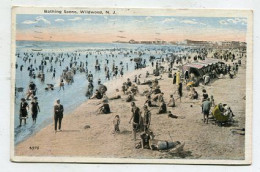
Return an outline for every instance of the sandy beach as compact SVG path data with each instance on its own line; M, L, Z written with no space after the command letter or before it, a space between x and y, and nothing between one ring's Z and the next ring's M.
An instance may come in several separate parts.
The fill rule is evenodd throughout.
M132 125L128 123L131 117L131 110L130 103L125 101L126 97L121 91L122 98L109 101L110 106L112 113L108 114L97 114L97 106L101 100L90 100L83 103L78 108L68 115L63 118L62 127L63 131L55 133L53 123L44 128L34 135L15 146L15 156L77 156L105 158L111 157L120 158L175 158L198 159L235 159L239 160L244 159L245 145L245 135L233 134L231 130L245 128L245 101L246 77L245 60L239 69L238 73L234 79L230 79L227 75L224 79L218 79L206 86L195 87L199 94L199 100L189 100L188 93L184 86L183 91L184 96L181 103L178 99L175 108L168 108L172 113L181 117L177 119L168 118L167 114L156 115L157 108L150 108L152 116L150 129L154 132L156 139L163 140L169 140L185 142L184 152L175 155L164 151L155 151L144 149L135 149L135 145L139 140L136 141L132 140ZM201 113L201 97L203 88L206 89L209 95L214 95L215 103L225 103L229 105L235 115L235 123L229 127L221 127L212 123L204 124L202 120L203 116ZM147 70L152 74L152 67L136 70L127 74L122 78L118 78L104 85L108 86L107 97L113 96L116 88L121 89L121 85L128 77L133 80L134 75L142 74L141 81L143 81ZM174 93L174 97L177 98L177 86L172 84L172 78L168 78L167 73L164 73L159 83L161 89L164 93L165 101L169 102L170 94ZM121 132L117 134L113 134L113 120L115 115L119 115L121 120L120 127ZM135 97L137 106L141 108L146 100L145 96L138 95ZM138 85L140 94L149 87L146 85ZM34 150L29 148L35 146L40 149ZM155 79L151 75L146 79ZM87 124L91 128L84 129Z

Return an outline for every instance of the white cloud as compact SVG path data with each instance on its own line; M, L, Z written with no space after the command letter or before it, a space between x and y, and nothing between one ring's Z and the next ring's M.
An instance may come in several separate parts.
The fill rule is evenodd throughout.
M227 22L231 23L236 24L240 22L240 20L236 19L227 19Z
M37 22L41 21L45 23L46 24L51 24L51 22L46 19L42 16L38 16L37 18L36 16L36 21L39 21Z
M173 18L167 18L163 20L162 23L166 23L173 22L176 20Z
M64 22L64 19L55 19L55 22Z
M220 24L225 25L232 24L236 24L234 25L239 24L246 25L247 21L247 19L239 18L228 18L230 19L220 20L219 22Z
M198 22L194 19L190 20L182 20L178 22L188 24L197 25L195 24L203 25L207 25L205 23L199 22Z
M36 17L34 21L32 20L26 20L21 23L26 24L35 24L41 22L42 22L46 24L51 24L51 22L43 17L44 16L39 16L37 17Z
M83 20L87 21L91 21L93 19L89 18L86 18Z
M80 17L75 17L67 20L74 21L78 21L83 19Z
M26 20L21 23L25 24L34 24L38 22L38 21L37 21Z

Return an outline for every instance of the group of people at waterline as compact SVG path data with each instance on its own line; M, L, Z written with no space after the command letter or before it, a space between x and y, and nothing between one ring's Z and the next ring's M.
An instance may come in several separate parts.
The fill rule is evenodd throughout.
M167 111L167 107L175 108L175 100L173 95L170 95L170 102L166 103L164 100L164 93L160 89L159 82L157 79L153 80L149 86L150 90L146 93L142 94L148 99L144 103L142 112L138 107L133 101L136 94L138 94L138 85L143 83L136 83L136 76L132 82L129 78L123 85L122 90L123 94L127 96L126 101L131 103L132 110L131 111L132 115L129 122L132 122L133 134L134 139L136 139L136 133L139 131L143 131L142 136L143 138L146 133L150 138L151 134L151 131L149 127L151 123L151 113L149 110L150 107L158 107L158 114L167 113L169 117L176 119L179 116L172 114L172 111ZM28 112L30 111L34 123L36 123L37 116L40 111L40 107L36 95L36 85L32 82L30 82L28 91L26 99L24 98L21 99L20 110L20 127L23 120L26 125L26 120L28 117ZM120 91L117 87L116 96L109 98L106 95L106 91L102 91L101 95L99 90L97 89L95 93L88 93L92 95L89 99L101 99L102 105L99 109L99 113L110 113L109 101L122 98ZM203 121L208 123L208 118L210 111L211 107L214 106L214 100L213 96L209 97L204 88L202 96L202 105ZM55 132L58 130L61 131L61 123L62 121L64 108L61 104L59 99L57 99L53 107ZM173 84L177 84L177 90L174 91L178 93L176 100L179 98L180 102L183 95L182 88L183 90L183 84L187 83L186 76L182 75L181 71L176 71L178 72L173 72ZM113 121L114 129L114 133L120 132L120 114L116 114ZM198 99L199 95L194 87L190 88L189 99ZM87 78L89 83L88 87L87 92L89 91L89 86L91 86L93 92L93 76L91 72L87 72ZM62 87L64 91L64 82L63 77L61 77L60 90ZM159 68L157 60L156 66L152 65L155 69ZM100 80L98 80L97 86L102 85ZM172 62L166 61L163 63L170 63ZM149 77L150 74L148 74L144 77ZM32 103L27 103L30 99ZM99 94L99 97L96 95ZM75 74L75 70L73 73ZM107 71L108 69L104 70Z

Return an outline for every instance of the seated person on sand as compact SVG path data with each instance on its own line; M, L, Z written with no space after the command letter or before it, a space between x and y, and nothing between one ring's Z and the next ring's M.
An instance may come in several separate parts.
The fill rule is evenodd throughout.
M149 72L147 70L146 73L146 79L149 75Z
M153 101L157 101L160 102L163 98L164 93L160 93L158 94L153 96L152 99Z
M167 105L169 107L175 107L175 100L173 96L174 95L170 95L170 100Z
M145 81L141 83L138 85L151 85L152 83L152 81L150 80L146 80L148 81L144 80Z
M132 81L131 83L130 78L127 78L126 86L127 85L129 87L132 85Z
M210 77L208 75L204 75L203 77L204 83L204 85L207 85L210 81Z
M96 91L92 97L89 99L96 99L94 98L98 99L101 99L103 97L101 93L100 94L99 90L96 89Z
M153 89L152 93L155 94L157 94L161 93L160 86L158 86L154 89Z
M179 117L177 115L173 115L171 111L168 111L168 119L169 117L172 118L177 119Z
M111 100L120 99L121 97L120 92L119 94L119 89L116 89L116 92L114 96L108 99Z
M110 113L110 107L108 103L108 101L107 103L104 99L102 104L98 109L100 114L106 114Z
M189 95L190 99L198 99L198 94L194 87L191 89L191 90Z
M139 91L138 92L138 87L134 84L132 84L132 86L130 88L131 93L134 95L136 95Z
M145 106L146 105L149 107L158 107L158 105L152 103L151 96L149 95L148 94L147 99L145 102Z
M155 79L152 83L152 87L153 89L157 88L157 87L159 83L157 79Z
M143 92L143 93L140 94L143 96L149 96L150 95L150 91L147 89L146 88Z
M157 114L160 114L167 113L167 107L164 101L161 101L159 107L159 109Z
M233 119L234 115L230 107L226 104L225 104L221 107L223 107L223 114L224 116L228 116L230 121L235 121Z
M109 100L106 94L107 93L104 93L102 99L103 104L104 103L108 103L108 99Z
M229 71L229 73L228 73L230 78L233 79L235 75L235 72L233 71Z
M155 76L159 76L160 74L159 69L154 69L153 72L154 77Z
M131 93L129 93L126 99L126 102L130 102L135 100L134 97L135 96Z
M122 86L122 90L125 95L127 90L127 85L125 81Z
M140 134L141 142L140 141L141 145L141 148L144 149L151 149L151 145L149 144L151 144L150 140L152 139L150 134L148 132L144 132Z

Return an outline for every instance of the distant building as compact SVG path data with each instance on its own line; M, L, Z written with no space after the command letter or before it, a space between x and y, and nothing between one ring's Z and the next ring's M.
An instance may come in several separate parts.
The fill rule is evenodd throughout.
M135 44L136 42L136 41L132 39L130 40L129 41L130 44Z
M170 41L169 43L174 45L178 43L174 41Z
M245 42L240 42L240 47L246 47L247 45L247 43Z
M227 48L232 48L245 47L246 45L246 43L245 42L233 41L223 41L222 43L221 41L221 46Z
M204 46L211 45L211 43L207 41L201 41L189 40L187 39L182 41L176 42L178 44L192 46Z
M154 42L150 41L140 41L141 44L152 44Z

